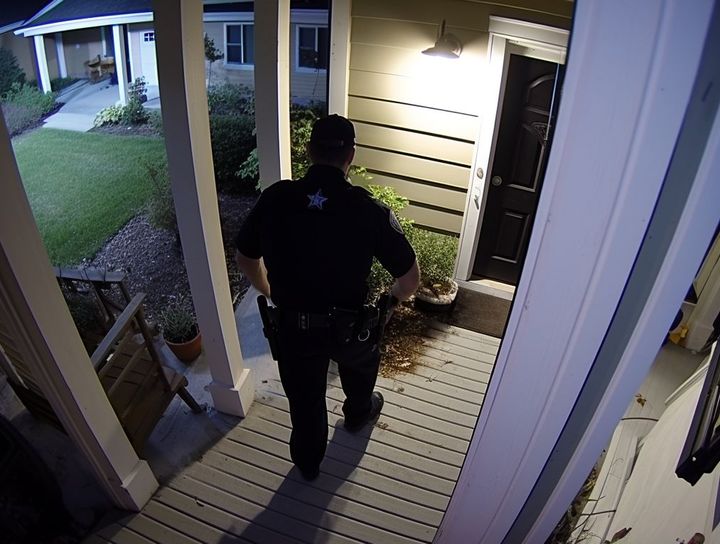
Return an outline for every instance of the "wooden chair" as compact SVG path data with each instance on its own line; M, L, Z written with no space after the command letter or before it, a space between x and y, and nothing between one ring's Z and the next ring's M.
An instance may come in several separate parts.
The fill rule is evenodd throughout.
M148 437L176 394L197 414L203 411L186 389L188 382L184 376L163 365L153 344L152 337L143 316L142 303L145 295L141 293L133 298L117 319L111 329L90 358L99 378L118 417L136 451L140 453Z
M111 404L136 452L140 455L148 437L176 394L197 414L203 410L186 390L188 383L184 376L162 365L143 315L142 304L145 295L141 293L135 296L117 317L109 331L92 355L91 360ZM0 366L8 377L8 381L18 397L32 414L46 420L61 430L62 426L23 358L12 333L0 317Z

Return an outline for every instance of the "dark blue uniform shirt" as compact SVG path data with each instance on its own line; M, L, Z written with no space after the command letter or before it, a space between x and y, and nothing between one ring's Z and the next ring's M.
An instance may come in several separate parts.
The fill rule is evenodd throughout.
M416 257L392 212L388 208L372 198L365 189L351 185L345 178L341 170L331 166L313 165L303 179L296 181L279 181L264 191L243 225L235 241L237 249L248 258L264 258L273 302L282 309L311 312L324 312L333 306L357 310L366 302L367 290L366 280L374 257L396 278L410 271Z

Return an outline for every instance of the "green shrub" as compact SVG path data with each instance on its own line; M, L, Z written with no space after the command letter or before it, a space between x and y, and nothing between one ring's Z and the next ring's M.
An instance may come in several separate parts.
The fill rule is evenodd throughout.
M148 110L136 99L131 99L126 106L117 105L113 105L103 109L96 116L94 120L94 126L97 127L108 125L141 125L146 123L150 117Z
M409 242L415 251L421 274L421 284L429 286L446 286L448 280L452 279L458 243L458 239L454 237L437 233L414 226L414 222L402 216L403 209L408 205L408 199L400 195L391 187L369 185L368 188L373 197L389 207L396 215ZM392 286L394 280L375 258L372 265L370 274L367 281L372 301L381 293L387 290Z
M398 219L404 232L408 234L413 227L413 221L402 216L401 211L408 205L409 201L406 197L400 195L391 187L370 184L367 187L373 198L381 202L392 210Z
M68 87L74 83L79 79L71 77L66 77L62 78L58 77L60 78L55 78L51 80L51 87L54 92L57 92L63 89Z
M97 127L108 125L120 124L123 116L123 106L117 105L113 105L103 109L97 113L94 122L94 126Z
M369 185L368 189L374 198L390 208L397 217L408 239L412 236L412 231L414 230L413 221L402 216L401 212L408 204L408 199L400 195L391 187L375 185ZM394 281L394 279L382 266L377 259L373 259L370 273L367 279L369 291L370 300L373 301L382 293L390 289Z
M2 101L6 103L10 103L27 108L36 115L38 120L52 111L55 105L55 93L43 93L37 87L27 84L23 84L16 82L11 85L9 90L2 96Z
M11 137L21 133L38 122L38 117L33 111L24 106L17 105L12 103L2 103L1 105L7 128Z
M298 179L304 176L310 165L310 160L307 151L307 145L309 141L313 125L322 114L318 107L313 105L307 106L295 105L291 105L290 112L290 131L291 161L292 173L293 179Z
M254 95L253 90L245 86L228 83L219 85L208 88L208 106L210 115L240 115L254 117L255 113L254 106Z
M290 136L292 179L298 179L304 176L311 163L306 151L314 122L322 115L321 104L300 105L292 104L290 110ZM238 176L249 181L258 182L259 178L259 165L257 159L257 151L248 155L245 162L241 164L237 172Z
M25 74L18 64L17 59L11 50L4 48L0 48L0 96L1 96L8 92L13 84L17 83L21 85L25 82Z
M429 287L439 287L446 286L453 276L455 260L457 252L458 241L456 237L442 234L419 228L413 228L408 238L415 251L421 273L421 283Z
M129 101L131 102L134 100L140 103L144 102L147 98L146 94L147 88L145 77L141 76L140 78L136 78L133 83L128 86L128 91Z
M153 129L153 131L159 135L163 135L163 125L162 116L160 110L152 109L147 111L148 118L147 125Z
M254 118L246 115L210 115L210 127L212 150L216 182L223 189L234 191L254 191L254 183L242 183L237 173L250 153L256 147L256 140L254 132Z
M2 97L2 109L10 135L13 136L18 134L38 123L42 118L52 111L55 106L55 93L44 94L38 89L32 85L13 82Z
M211 80L212 74L212 66L215 61L224 59L224 55L217 47L216 49L214 41L206 34L204 36L204 44L205 58L208 62L208 84Z
M235 175L240 178L245 185L251 185L255 186L257 190L261 189L259 181L259 162L257 154L257 148L254 148L240 166Z
M128 102L126 106L123 107L121 118L121 124L126 125L144 125L148 120L148 113L138 98L131 98Z
M144 165L151 185L151 192L146 207L149 222L155 227L177 232L177 220L168 172L166 162L163 161L158 163L147 163Z

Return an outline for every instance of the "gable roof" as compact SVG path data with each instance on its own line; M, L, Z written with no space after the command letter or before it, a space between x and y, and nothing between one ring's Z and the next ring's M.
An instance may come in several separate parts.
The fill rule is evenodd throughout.
M39 34L46 30L60 31L92 26L100 26L104 24L121 24L143 20L152 20L152 0L54 0L47 8L40 11L35 16L25 20L26 24L17 33L23 32L27 35ZM204 13L215 13L252 12L254 5L252 1L229 1L217 0L204 2ZM328 10L329 0L291 0L291 8L302 10ZM29 0L29 3L37 4L40 0ZM100 22L104 17L113 19ZM48 4L48 0L43 0L42 4ZM18 24L14 28L22 25Z
M15 29L36 14L49 3L49 0L25 0L21 2L5 2L0 13L0 34Z
M100 0L63 0L46 12L33 19L29 26L37 26L60 22L97 17L152 12L151 0L115 0L111 2Z

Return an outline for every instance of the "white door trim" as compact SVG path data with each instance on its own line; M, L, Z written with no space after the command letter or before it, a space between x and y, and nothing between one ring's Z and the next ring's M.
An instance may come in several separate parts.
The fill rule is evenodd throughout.
M707 0L689 5L678 0L661 3L643 0L630 4L617 0L590 1L577 3L573 37L556 131L536 223L516 297L488 390L460 477L435 540L438 544L465 542L496 544L503 542L539 479L589 374L632 271L677 142L697 70L713 3ZM676 264L688 272L686 285L675 275L671 289L685 292L699 264L690 259ZM699 198L683 213L683 219L718 212ZM566 489L579 489L578 470L562 482L562 493L553 496L553 508L564 502ZM531 542L542 542L544 530L559 519L555 510L545 512ZM606 420L593 437L609 439L613 426L607 426L607 404L599 406L595 417ZM658 341L658 319L632 341ZM681 227L678 247L693 238L713 234ZM665 290L652 295L662 305L673 303ZM637 353L636 364L646 365L647 350ZM598 454L596 441L581 452L586 455ZM672 251L657 255L658 259L673 257Z
M455 275L458 280L467 280L471 277L477 245L479 231L485 209L489 179L500 117L507 73L507 62L510 52L557 63L564 63L569 31L523 21L491 16L489 25L488 62L485 81L487 82L485 95L481 99L484 108L479 136L476 143L467 199L460 236ZM483 173L482 179L477 175L481 169Z

